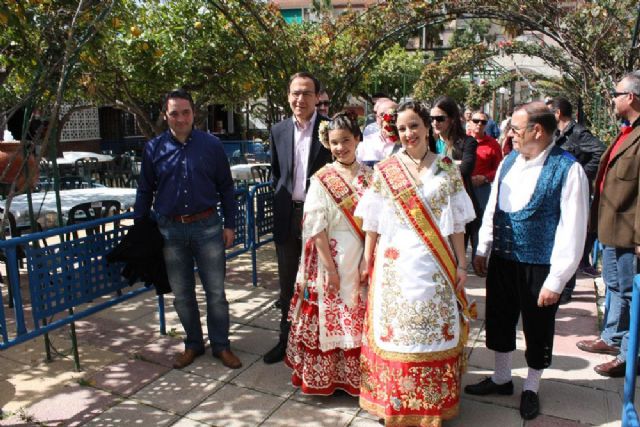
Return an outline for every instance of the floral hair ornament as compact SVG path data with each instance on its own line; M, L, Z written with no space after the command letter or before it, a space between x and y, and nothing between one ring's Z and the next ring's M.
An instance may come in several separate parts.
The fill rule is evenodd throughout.
M383 114L382 123L382 134L384 138L390 141L395 143L399 143L399 136L398 131L396 126L397 114L396 109L390 109Z
M321 143L325 148L330 149L329 140L329 127L330 121L328 120L324 120L319 123L318 133L319 139Z

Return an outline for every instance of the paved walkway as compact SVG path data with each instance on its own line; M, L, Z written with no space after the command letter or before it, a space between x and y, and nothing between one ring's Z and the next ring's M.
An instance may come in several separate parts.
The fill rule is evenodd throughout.
M250 259L243 255L229 264L227 293L232 315L231 339L233 349L243 362L243 369L229 371L208 354L183 370L171 369L172 356L182 349L180 324L167 297L167 337L158 336L154 297L150 293L77 322L82 372L74 372L71 357L56 356L52 363L45 363L42 338L0 352L0 405L5 413L0 425L131 426L349 426L354 427L379 426L376 420L358 407L356 398L342 395L337 397L311 397L302 395L290 385L290 370L282 364L265 365L260 358L277 341L278 311L272 307L277 291L275 252L268 247L259 251L260 286L254 289L250 283ZM558 311L553 368L545 371L541 387L541 415L533 421L523 422L518 412L520 390L526 371L521 333L514 361L516 393L512 396L488 397L462 396L459 416L444 426L619 426L623 380L602 378L591 369L608 358L581 352L574 345L579 339L596 337L597 317L593 279L580 279L573 300ZM463 384L477 381L491 372L494 357L484 346L484 281L473 276L469 283L470 294L479 304L480 319L474 322L469 347L469 365ZM57 350L67 351L71 344L65 329L52 334Z

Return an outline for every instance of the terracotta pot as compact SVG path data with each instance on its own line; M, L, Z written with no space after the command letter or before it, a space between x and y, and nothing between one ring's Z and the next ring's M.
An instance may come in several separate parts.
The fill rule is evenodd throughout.
M13 141L11 142L0 142L0 178L0 184L11 184L17 180L16 189L16 193L24 192L27 188L27 172L29 171L30 178L29 185L32 189L38 181L39 175L39 169L36 160L35 155L30 155L28 160L27 167L22 173L18 174L24 159L20 142ZM8 166L10 168L5 173ZM9 166L10 161L12 166Z

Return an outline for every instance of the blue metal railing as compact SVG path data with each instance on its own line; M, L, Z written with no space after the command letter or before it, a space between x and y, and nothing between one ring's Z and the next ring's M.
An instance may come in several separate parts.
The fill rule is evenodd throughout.
M622 427L638 427L640 424L637 411L634 404L636 380L636 375L638 364L640 321L640 274L635 276L633 284L633 289L630 319L630 327L627 353L622 412Z
M8 322L4 306L3 296L0 291L0 351L42 335L136 296L153 288L149 287L133 287L127 293L122 292L132 286L120 275L123 263L107 263L105 255L111 251L122 239L131 225L126 225L121 221L133 219L133 212L103 218L0 241L0 250L5 256L8 276L4 283L10 288L13 304L13 318ZM270 183L235 190L235 195L238 205L236 220L236 236L233 247L227 250L226 258L231 259L251 250L253 286L257 286L257 272L256 249L272 241L273 219L273 190ZM18 263L19 252L24 259L28 275L29 311L25 308ZM62 237L83 230L100 227L108 224L114 224L112 229L69 240ZM158 295L158 307L161 333L165 335L164 298ZM60 243L44 243L47 239L59 236ZM31 312L32 324L30 328L24 315ZM108 295L112 296L107 301L92 303L98 299ZM90 305L77 312L73 310L84 304ZM61 313L65 316L55 320Z

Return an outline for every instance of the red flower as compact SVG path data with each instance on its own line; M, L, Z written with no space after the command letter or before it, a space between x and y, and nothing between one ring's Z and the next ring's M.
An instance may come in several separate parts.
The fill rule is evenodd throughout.
M393 131L393 127L389 125L385 125L384 128L384 130L388 132L392 132Z
M392 122L393 120L393 116L390 114L384 114L383 116L383 120L387 122Z
M452 160L448 157L443 157L442 160L443 163L448 165L452 164Z
M398 258L399 254L399 252L396 248L390 247L385 250L384 257L390 259L394 260Z

